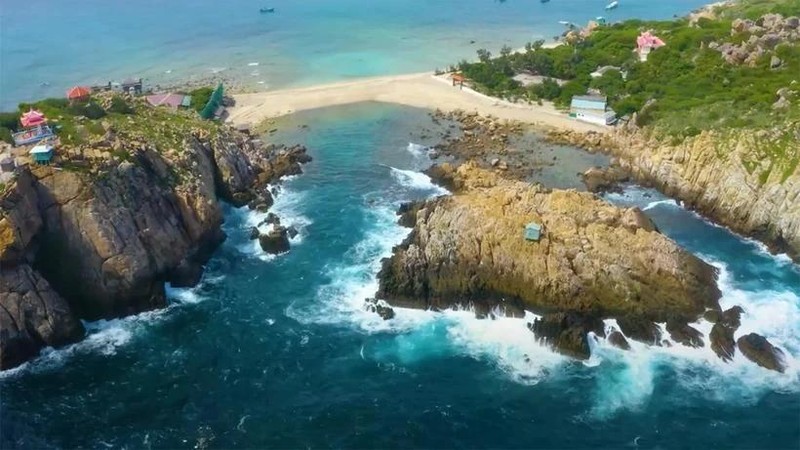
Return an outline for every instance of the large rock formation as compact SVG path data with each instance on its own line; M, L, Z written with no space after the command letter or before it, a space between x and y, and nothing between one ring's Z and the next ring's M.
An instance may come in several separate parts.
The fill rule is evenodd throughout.
M568 354L586 356L586 342L574 342L582 333L568 330L577 327L585 332L597 329L597 322L585 318L634 317L647 321L686 323L694 320L707 309L719 310L715 270L659 233L639 210L615 208L590 194L571 191L549 191L537 186L502 179L471 164L464 164L447 177L460 191L452 197L441 197L405 210L404 222L415 224L412 233L385 263L379 275L380 286L376 297L398 306L436 309L471 304L478 309L505 308L507 313L519 314L526 309L541 314L572 313L568 316L546 317L533 328ZM543 224L543 236L537 243L523 239L523 227L531 221Z
M770 131L737 130L719 131L706 131L677 143L661 139L654 133L632 127L623 127L616 132L603 135L562 132L552 133L552 138L584 147L609 152L618 158L620 164L639 181L654 186L665 194L683 201L686 206L739 232L766 242L773 250L787 253L796 261L800 260L800 163L800 147L791 145L800 135L800 122ZM785 154L771 154L781 148L785 148Z
M299 161L308 161L304 149L261 148L239 133L220 127L213 134L199 130L183 136L181 151L167 150L140 138L114 133L115 152L124 157L108 159L80 170L65 164L69 171L47 167L21 168L13 185L1 196L0 225L0 278L3 282L0 293L0 368L12 367L35 355L41 347L62 345L78 339L83 334L78 318L93 320L126 315L165 306L165 281L184 287L198 283L204 262L225 237L221 229L223 218L219 199L239 205L249 202L260 203L271 201L264 185L286 174L299 173ZM96 143L92 151L102 153L102 143ZM89 154L89 148L80 149L81 154Z

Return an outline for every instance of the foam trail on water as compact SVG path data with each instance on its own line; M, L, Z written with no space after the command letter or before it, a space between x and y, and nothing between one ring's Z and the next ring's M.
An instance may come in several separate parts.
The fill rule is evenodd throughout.
M430 177L423 173L411 170L406 170L390 167L391 174L401 186L414 190L419 190L431 192L431 195L445 195L449 194L449 191L433 183Z
M800 353L800 297L793 291L750 291L737 287L725 264L711 260L720 271L719 286L723 294L719 304L724 309L739 305L745 310L741 320L741 325L734 335L735 339L752 332L760 334L785 353L786 373L780 373L762 368L746 358L738 349L732 361L724 362L711 349L708 337L713 324L702 319L691 325L705 335L705 347L692 348L673 341L666 331L664 324L660 324L663 337L671 346L650 346L628 339L632 350L624 351L613 347L604 339L599 339L592 356L602 360L596 373L597 386L595 405L589 413L590 418L603 419L620 411L639 408L652 394L657 376L663 371L673 371L681 387L712 400L733 403L755 403L766 393L772 391L795 393L800 392L800 361L796 358ZM614 320L606 322L607 333L612 327L619 330Z
M345 254L341 263L324 269L332 282L320 288L317 295L321 303L307 309L295 310L291 305L287 310L287 314L303 323L350 323L363 331L370 333L384 331L408 330L419 324L430 320L431 316L426 311L412 310L396 310L396 318L386 322L376 314L366 310L364 306L365 299L373 297L378 288L377 274L380 269L382 258L390 256L393 247L402 242L409 230L396 224L396 216L392 207L387 205L382 205L365 212L372 217L373 228L364 233L366 237Z
M471 309L453 309L441 313L416 309L394 308L395 317L387 321L365 308L365 299L373 297L378 288L377 274L381 266L381 259L391 255L392 248L402 242L409 230L397 225L393 206L384 205L367 211L372 217L373 228L367 231L363 239L348 252L341 263L325 269L332 282L320 288L317 295L319 303L306 308L290 306L286 311L287 315L303 323L348 323L365 333L391 333L395 335L390 348L378 353L377 358L409 364L427 357L434 357L443 353L468 355L477 359L487 359L514 379L524 383L535 383L566 359L536 342L526 325L534 316L524 318L506 318L501 311L494 311L497 320L478 320ZM368 348L365 355L373 354Z
M422 145L414 143L409 142L407 146L407 151L416 157L427 157L429 151L429 147Z
M645 211L661 206L679 207L678 202L673 199L666 200L660 200L651 202L641 208L644 212Z
M240 215L240 219L248 233L251 228L256 227L262 233L266 233L273 226L263 222L271 212L280 218L281 225L294 227L298 232L296 236L290 239L291 245L297 245L302 243L307 232L307 227L313 222L302 212L302 206L305 199L305 192L293 190L282 185L269 187L273 194L274 203L267 212L260 212L243 207L236 210ZM264 261L273 261L277 255L266 254L261 248L258 239L248 241L236 247L242 253L259 258ZM293 181L295 176L282 178L283 183Z
M206 298L199 293L203 287L209 284L215 284L223 280L224 276L205 278L194 288L172 288L168 283L165 288L169 303L166 308L140 313L135 315L117 319L101 320L91 322L82 321L87 334L83 340L59 349L45 348L38 357L16 368L0 372L0 379L11 377L27 373L39 373L60 368L72 358L78 356L91 354L109 356L115 355L118 349L149 332L154 324L165 319L177 309L185 305L192 305L202 302Z
M77 356L93 354L108 356L116 355L117 349L130 342L135 336L146 332L151 324L162 317L166 310L158 310L139 314L121 319L105 320L83 323L87 333L83 340L59 349L45 348L37 358L27 362L16 368L0 372L0 379L17 376L27 373L39 373L61 368L72 358Z

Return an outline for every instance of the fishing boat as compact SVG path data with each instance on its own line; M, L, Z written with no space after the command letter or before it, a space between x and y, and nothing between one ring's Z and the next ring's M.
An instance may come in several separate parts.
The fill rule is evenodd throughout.
M615 0L616 1L613 1L607 5L606 4L605 10L612 10L618 7L619 6L619 2Z
M262 8L260 9L260 13L273 13L275 12L275 8L274 7L272 8Z

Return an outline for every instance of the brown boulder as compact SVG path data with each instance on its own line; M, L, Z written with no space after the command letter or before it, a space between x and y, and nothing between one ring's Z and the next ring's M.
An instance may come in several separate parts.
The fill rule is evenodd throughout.
M738 346L743 355L760 366L768 369L777 371L783 373L786 367L784 360L784 355L782 351L774 346L762 336L755 333L750 333L739 338L737 341Z
M720 321L713 326L709 336L711 341L711 348L719 357L725 361L729 361L733 359L735 352L734 329L724 325Z
M683 322L672 320L668 320L666 324L666 328L673 340L682 344L683 345L696 348L704 346L703 338L703 334L694 328Z
M278 254L288 252L290 249L290 245L287 227L275 226L269 232L259 235L259 242L261 247L266 253L273 254Z
M598 335L604 335L604 326L602 321L598 318L575 313L551 313L541 317L528 324L529 328L540 342L547 344L560 353L579 359L588 359L591 355L588 333L593 332Z

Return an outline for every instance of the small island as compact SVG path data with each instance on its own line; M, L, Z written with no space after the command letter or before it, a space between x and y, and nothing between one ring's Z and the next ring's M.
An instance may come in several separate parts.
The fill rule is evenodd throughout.
M454 168L445 163L429 173L456 192L452 195L406 205L400 210L400 223L413 229L408 237L383 264L375 299L367 301L367 307L389 320L394 314L387 305L438 310L459 307L473 308L478 317L491 319L496 314L523 317L528 310L541 316L528 325L536 337L561 353L581 359L590 357L589 332L608 337L610 342L626 350L629 346L626 337L652 345L663 345L661 328L655 323L664 323L673 341L692 347L705 346L702 333L688 324L702 317L716 323L710 337L711 347L724 360L733 355L733 332L738 327L740 310L720 311L716 270L662 235L638 208L623 209L608 204L589 193L566 190L550 190L524 182L509 180L469 162ZM761 335L739 343L745 355L763 366L782 371L781 355ZM615 319L620 329L606 330L603 319ZM765 344L752 346L750 340Z

